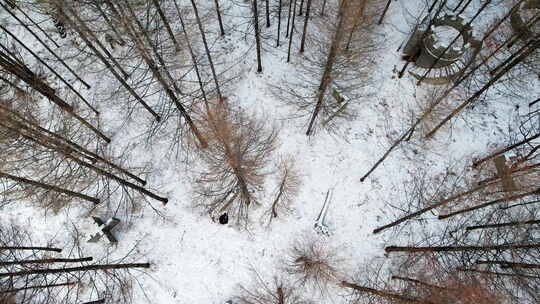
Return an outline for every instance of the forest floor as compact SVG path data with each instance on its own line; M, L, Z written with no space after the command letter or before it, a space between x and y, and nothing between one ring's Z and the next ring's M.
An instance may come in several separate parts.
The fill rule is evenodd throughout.
M126 118L124 111L113 104L98 105L103 114L101 125L110 134L114 134L112 144L117 152L129 150L130 165L148 168L148 185L170 199L166 207L155 205L161 216L146 208L134 219L130 227L120 227L118 232L119 244L114 250L123 254L137 245L136 254L153 265L148 274L138 278L144 289L137 291L137 303L147 303L144 293L155 303L204 303L221 304L235 295L239 284L250 283L254 270L270 281L274 275L284 274L283 268L288 251L295 240L304 237L318 237L319 241L337 249L343 261L342 270L344 276L354 275L359 265L375 257L384 257L384 245L397 245L400 241L383 234L374 236L371 230L395 217L397 210L389 208L388 203L397 203L402 196L403 187L420 172L434 175L490 149L490 145L506 135L498 126L511 121L515 105L499 103L491 107L476 107L466 120L457 119L450 128L446 128L432 140L423 142L415 140L401 145L364 183L359 180L409 124L411 117L408 109L413 108L417 99L429 85L416 86L413 78L407 75L399 80L395 72L403 63L397 50L409 33L414 7L404 8L403 0L393 3L380 30L381 49L370 75L373 95L357 106L357 116L354 121L344 122L337 135L321 131L310 137L304 136L307 120L291 118L292 108L285 105L270 92L270 87L295 76L303 60L295 48L291 65L286 63L286 45L276 48L266 44L263 56L264 73L258 74L255 69L255 53L252 41L246 42L243 32L234 29L246 21L237 16L247 13L244 8L224 7L227 36L212 43L212 51L226 50L228 55L217 58L218 70L227 60L238 60L233 69L240 76L225 90L229 102L281 126L279 153L293 155L302 175L303 185L290 216L279 218L267 229L258 223L262 208L252 210L253 223L248 231L212 222L205 213L191 206L191 191L193 164L177 159L169 152L170 144L164 137L150 145L146 144L137 117ZM75 206L55 214L43 215L43 210L22 204L2 211L2 218L39 228L44 240L54 236L60 242L73 223L84 236L92 232L92 222ZM313 229L314 222L322 206L328 189L333 192L327 220L332 236L318 236ZM319 303L342 303L345 292L333 289L331 298L314 300ZM89 252L102 252L106 243L90 244L82 243ZM108 85L95 75L98 90Z

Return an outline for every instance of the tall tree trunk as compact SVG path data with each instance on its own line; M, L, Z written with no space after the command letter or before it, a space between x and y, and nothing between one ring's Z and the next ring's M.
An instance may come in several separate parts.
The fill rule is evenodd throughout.
M121 45L124 45L125 43L120 34L117 30L115 25L112 22L105 12L101 7L101 5L102 4L98 3L95 5L98 10L100 14L104 19L109 27L115 34L116 37Z
M145 186L146 181L136 176L125 169L115 164L110 161L70 140L56 134L40 126L33 122L28 120L14 111L0 105L0 113L4 115L3 120L0 124L4 125L9 121L17 131L27 130L31 133L37 134L41 137L47 137L46 141L53 144L61 150L71 153L75 153L81 157L87 159L92 162L101 162L130 177Z
M389 246L385 248L385 252L389 253L392 252L406 252L410 253L415 252L448 252L471 251L495 251L504 250L527 249L535 249L540 248L540 243L533 243L529 244L517 244L497 245L475 246L447 246L425 247L419 247L397 246Z
M5 71L9 72L21 80L44 96L50 101L58 106L69 115L76 119L89 129L108 143L110 142L110 139L99 130L83 118L76 113L74 111L73 107L67 103L55 94L55 90L53 89L25 66L18 64L13 60L9 60L8 56L0 51L0 66L4 67Z
M145 60L154 75L166 91L167 92L171 91L170 86L165 80L160 71L163 71L169 82L178 94L183 94L179 87L177 85L175 80L170 73L163 58L157 49L155 43L153 43L148 34L148 30L143 25L136 16L129 1L124 1L129 13L129 17L120 9L116 11L119 19L124 21L123 23L132 37L136 42L141 55L146 56ZM147 54L146 47L151 49L154 55L157 59L162 68L160 70L150 54ZM181 104L180 107L175 95L175 96L172 100L180 111L183 113ZM139 32L133 28L130 21L134 20L138 27L141 34L140 36ZM139 37L142 36L146 42L146 45ZM110 0L107 0L111 7L114 7Z
M89 169L102 176L110 179L114 180L120 184L157 200L162 202L164 204L168 203L168 199L159 196L147 190L142 187L132 183L109 172L92 164L90 164L76 157L67 151L58 148L46 141L38 134L25 134L22 130L10 129L13 131L27 139L32 141L45 147L46 148L52 149L59 153L63 154L66 158L71 160L83 167ZM2 126L7 127L6 124Z
M540 224L540 220L531 220L527 221L523 221L509 222L504 223L488 224L483 225L469 226L465 229L469 231L473 230L490 228L494 228L511 227L520 226L531 225Z
M178 5L175 0L173 0L173 2L175 6L180 20L185 41L189 51L192 61L194 69L195 70L200 90L204 101L207 106L208 102L206 94L204 87L204 84L200 73L196 56L191 45L190 38L186 30L186 28L182 15L181 11Z
M282 7L282 0L277 0L279 1L278 6L278 23L277 36L277 40L276 47L278 47L280 46L280 42L281 26Z
M455 270L462 272L470 272L484 274L499 276L517 277L521 278L532 279L540 279L540 276L533 276L521 274L509 273L494 272L481 270L473 269L467 269L465 268L459 267Z
M87 271L102 271L122 269L145 268L150 268L150 263L133 263L131 264L115 264L93 265L82 266L78 267L64 268L55 268L35 269L4 273L0 273L0 278L5 277L27 276L31 275L40 274L45 275L50 274L65 273L69 273Z
M364 15L365 11L366 3L369 0L362 0L362 3L359 12L357 16L355 16L355 20L353 26L350 31L345 50L348 51L350 50L351 43L355 32L360 24L360 23L364 21Z
M290 30L290 25L292 10L293 5L293 1L296 3L296 0L291 0L289 0L288 12L287 23L286 34L286 38L289 38Z
M527 43L528 48L519 56L516 58L493 77L478 91L454 110L435 127L426 135L427 139L431 137L445 124L463 110L467 106L473 102L491 87L495 83L501 78L509 71L512 69L540 47L540 40L532 40Z
M340 45L343 39L344 32L345 16L349 6L349 0L342 0L339 10L337 27L335 31L331 46L325 66L319 88L318 88L316 105L311 118L309 124L306 134L308 137L312 133L315 121L320 111L328 88L332 80L332 74L334 65L339 52Z
M443 51L435 60L424 73L417 82L417 85L420 85L422 81L423 81L436 65L445 54L453 47L455 42L456 42L462 37L465 30L463 29L461 30L460 30L458 35L453 38L453 39ZM464 28L470 28L471 25L481 13L485 10L487 6L491 4L491 0L486 0L480 8L476 13L466 24Z
M145 59L149 67L153 74L158 80L164 89L165 92L178 109L182 116L186 121L191 130L199 142L202 149L207 148L208 144L206 140L202 135L189 115L173 91L162 76L160 72L151 58L147 56ZM143 31L143 36L146 40L147 44L150 45L163 68L170 81L174 85L175 90L179 91L179 88L175 84L174 80L165 65L164 61L155 48L152 42L148 36L143 26L136 17L128 1L124 1L127 7L131 17L136 23L141 31ZM132 35L135 41L139 41L140 45L142 42L136 39L136 32L132 32ZM144 54L144 46L140 46L141 54ZM129 26L126 19L126 26Z
M501 269L513 268L517 268L536 269L540 269L540 264L520 263L504 261L478 261L474 264L481 265L500 265Z
M443 94L434 101L412 125L408 130L404 132L401 136L370 169L360 180L362 182L374 171L378 168L378 167L402 141L412 134L412 133L421 122L432 113L433 110L456 88L460 85L474 73L492 57L496 52L504 46L501 45L500 47L489 55L479 64L474 66L467 74L463 73L473 64L473 60L470 60L465 66L457 79L449 89L445 90ZM489 31L483 36L482 41L484 41L493 34L493 33L504 21L504 20L510 16L511 12L502 19ZM406 64L400 74L401 77L406 68L407 64Z
M531 141L536 139L540 137L540 133L538 133L534 135L519 142L499 150L486 157L482 158L478 160L473 163L473 167L476 167L483 163L511 150L515 148L528 143Z
M265 4L266 18L266 24L267 28L270 27L270 13L269 4L269 0L265 0Z
M214 0L217 16L220 29L220 33L222 37L223 36L225 35L224 27L222 21L221 13L220 11L219 0Z
M263 71L262 65L261 52L261 48L260 33L259 24L258 1L256 0L252 0L253 8L252 7L253 13L254 26L256 42L257 60L257 72L260 73Z
M0 24L0 28L1 28L11 37L16 41L43 65L59 79L74 93L97 115L100 114L73 86L60 75L56 71L56 69L52 68L35 53L13 34L1 25ZM60 61L63 62L63 60Z
M167 19L167 18L160 6L159 2L156 0L152 0L153 3L157 10L159 15L162 20L167 31L175 47L176 52L180 52L180 47L178 42Z
M500 177L496 177L498 178L488 183L481 184L466 191L453 195L450 197L442 200L436 203L430 205L415 212L411 213L396 220L390 223L380 227L374 230L373 233L376 234L381 232L387 229L398 225L401 223L434 209L445 205L451 202L476 192L485 188L490 185L492 185L500 180Z
M478 205L468 208L463 209L453 212L447 214L439 215L437 219L445 219L457 215L484 208L498 204L515 200L523 198L528 196L540 194L540 187L531 191L519 194L517 194L491 201Z
M66 64L64 60L59 57L44 41L21 20L14 14L11 11L7 10L8 13L22 25L23 25L28 32L50 53L81 83L88 89L92 88L88 83L83 80L75 71ZM49 37L49 35L25 13L21 9L17 7L18 10L22 13L39 29L58 47L60 47L54 40ZM5 7L0 1L0 6Z
M0 171L0 177L6 178L18 183L23 184L29 185L49 191L52 191L57 193L61 193L71 197L77 198L91 202L98 205L101 201L97 198L93 197L66 189L32 180L20 177L5 173Z
M295 21L296 13L297 1L299 0L290 0L295 2L294 3L292 17L292 22L289 37L288 51L287 62L288 63L290 62L291 56L292 43L295 29Z
M16 288L8 289L0 291L0 294L6 294L15 293L23 290L36 289L48 288L59 287L75 285L78 283L76 282L67 282L63 283L50 284L42 285L31 285L19 288Z
M300 4L298 16L302 16L303 14L303 12L304 0L301 0L301 3Z
M43 30L41 26L37 23L30 17L20 8L17 6L16 5L16 9L24 15L35 27L39 29L39 31L47 37L47 39L53 43L57 48L60 48L60 44L59 46L54 39L49 35L47 31ZM19 20L18 21L22 24L24 23Z
M384 9L378 22L378 25L381 25L388 10L392 1L393 0L388 0L388 1Z
M397 276L392 276L391 279L394 280L401 280L401 281L413 283L418 285L427 287L431 289L433 289L446 290L447 288L442 287L428 283L415 279L405 277Z
M305 44L307 33L308 24L310 15L310 12L312 0L307 0L307 3L306 14L304 22L303 33L301 41L300 54L304 53L305 49Z
M327 0L323 0L322 6L320 14L320 16L324 16L325 12L325 9Z
M372 294L384 298L392 300L396 300L400 302L420 304L434 304L434 303L427 301L416 299L411 298L401 295L390 292L389 291L379 290L351 283L344 281L342 281L339 285L342 287L350 288L360 292Z
M81 38L85 43L100 60L109 70L115 77L128 91L148 112L152 114L157 121L161 121L161 117L137 94L134 90L118 73L114 68L107 60L101 52L97 50L94 46L89 40L81 29L79 29L75 23L65 15L64 16L65 21L69 23L77 32ZM122 69L121 72L123 72L125 79L129 75Z
M206 40L206 36L204 32L204 29L201 22L196 4L194 0L190 0L195 14L196 19L201 35L205 49L210 65L210 66L216 87L217 92L219 101L220 100L221 102L223 99L215 70L208 45Z
M80 262L91 261L94 259L91 257L87 257L83 258L52 258L44 259L32 260L10 261L4 262L0 262L0 266L18 265L37 264L63 263L71 263Z
M18 250L27 251L32 251L30 250L37 251L49 251L60 252L63 250L59 248L45 247L37 247L33 246L29 247L25 246L0 246L0 250L9 250L20 251Z

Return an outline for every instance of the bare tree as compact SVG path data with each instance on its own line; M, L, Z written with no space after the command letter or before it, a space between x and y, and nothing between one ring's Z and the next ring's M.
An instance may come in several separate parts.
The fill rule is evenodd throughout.
M262 217L263 223L270 225L274 219L291 211L291 206L299 191L302 184L301 177L295 165L293 157L281 157L277 165L277 172L274 177L277 182L277 186L274 192L275 197L267 210Z
M287 258L286 271L296 279L299 286L306 287L322 294L326 294L330 285L337 283L341 275L339 268L342 261L335 248L330 247L322 241L312 237L307 236L297 240L293 245Z
M238 224L247 225L248 221L248 208L253 204L258 204L258 193L261 193L266 175L265 169L269 161L269 157L276 147L277 128L267 128L263 121L248 117L246 113L239 110L231 109L226 102L219 102L214 105L208 106L204 120L200 122L204 134L208 139L209 146L208 151L201 154L204 168L195 182L194 188L196 205L203 205L211 216L227 212L235 219Z

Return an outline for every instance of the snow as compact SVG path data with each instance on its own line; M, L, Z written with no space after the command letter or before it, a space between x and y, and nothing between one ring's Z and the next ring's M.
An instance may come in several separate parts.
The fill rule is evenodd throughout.
M149 116L137 108L128 120L126 110L112 102L97 105L103 114L101 123L113 139L114 153L126 153L132 165L148 169L148 186L169 198L168 206L153 205L165 216L158 216L148 208L136 217L130 227L116 232L119 242L115 250L119 256L137 244L141 260L152 263L150 275L139 278L145 293L151 295L153 303L204 303L221 304L236 294L238 285L251 282L250 269L255 269L269 279L276 273L283 273L283 260L292 243L303 235L316 236L313 226L328 190L333 192L326 223L332 232L330 237L318 236L319 240L339 249L347 274L352 273L364 262L384 255L383 246L388 244L388 235L372 235L371 230L395 217L392 210L388 210L384 201L399 200L398 185L402 185L420 169L435 172L443 171L450 162L463 162L465 156L489 150L489 145L502 137L502 131L492 128L497 119L483 113L472 114L469 120L458 119L450 130L446 129L433 141L404 143L364 184L358 181L408 125L416 100L430 90L423 87L416 87L412 78L397 79L393 72L394 67L401 68L400 54L394 51L410 29L405 19L410 18L400 6L392 5L381 29L385 52L381 53L372 74L377 95L360 105L356 121L343 123L340 137L321 132L311 137L305 137L305 120L290 120L291 107L285 106L270 93L270 86L294 78L303 59L294 49L293 64L286 64L286 44L278 48L266 45L263 58L264 73L255 73L255 54L251 41L247 43L241 30L242 16L249 14L249 8L230 4L224 6L227 37L216 41L212 46L215 55L224 49L227 55L215 58L218 69L223 71L230 67L231 73L239 71L239 76L227 89L229 102L259 115L264 114L268 121L282 124L279 153L294 155L302 173L304 185L295 203L293 215L278 219L268 230L257 223L262 208L251 210L254 224L246 231L214 223L200 210L193 208L190 203L193 163L171 156L169 136L157 137L149 146L142 135L149 124ZM82 210L75 208L43 216L43 211L28 204L22 204L3 209L0 220L13 219L40 229L36 233L44 240L55 235L60 243L72 220L84 235L92 234L92 225ZM94 87L93 91L85 91L85 96L92 100L100 100L100 90L112 90L109 74L98 76L89 73ZM459 33L453 28L440 26L433 28L439 45L445 48ZM504 118L509 117L513 104L501 104L489 109ZM88 252L100 253L106 245L101 242L96 244L82 244ZM140 290L136 290L138 303L147 303ZM346 302L335 291L333 303ZM33 41L31 37L18 28L25 41ZM277 27L274 23L265 33L274 33ZM211 27L210 41L214 41L216 29Z
M460 35L459 31L452 27L448 26L436 26L432 28L433 32L433 36L435 41L435 48L445 48L449 46L453 42L456 37L460 36L453 44L453 50L460 50L463 45L463 39Z

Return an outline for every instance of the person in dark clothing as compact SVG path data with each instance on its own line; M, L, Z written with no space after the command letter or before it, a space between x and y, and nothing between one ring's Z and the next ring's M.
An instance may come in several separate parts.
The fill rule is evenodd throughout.
M222 214L219 218L219 223L223 225L227 224L228 222L228 215L229 214L226 213Z

